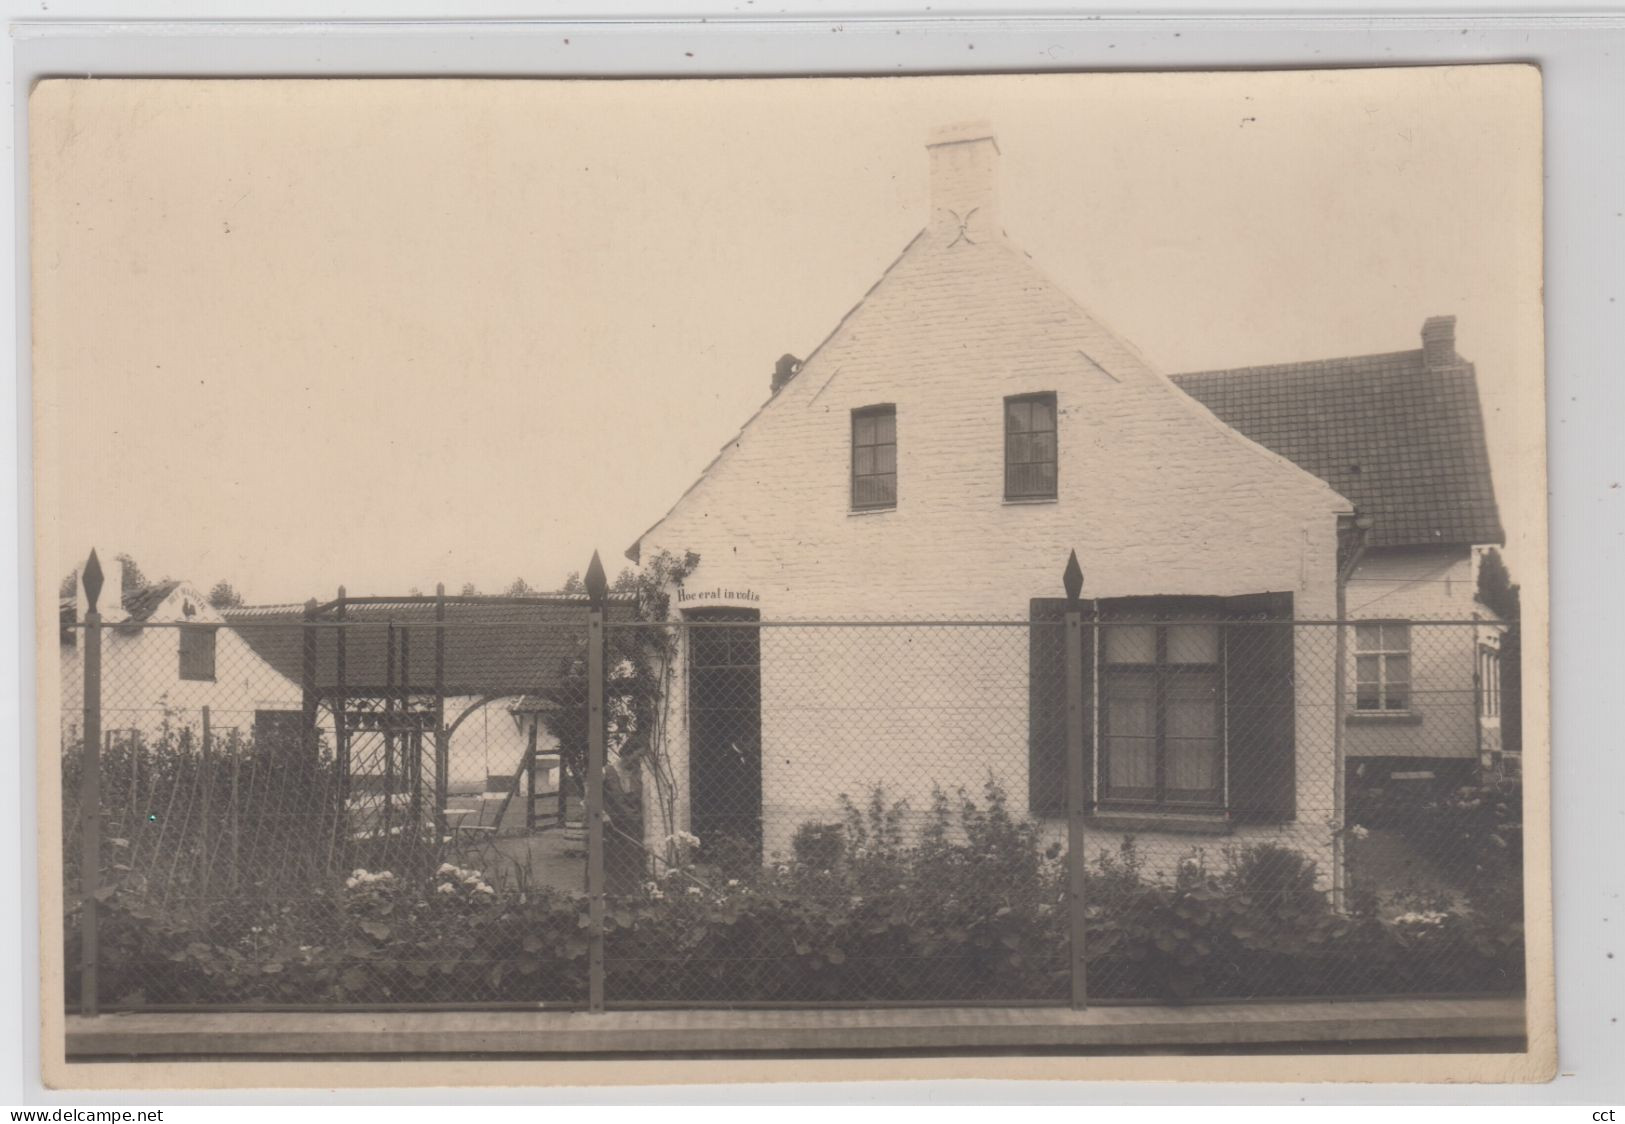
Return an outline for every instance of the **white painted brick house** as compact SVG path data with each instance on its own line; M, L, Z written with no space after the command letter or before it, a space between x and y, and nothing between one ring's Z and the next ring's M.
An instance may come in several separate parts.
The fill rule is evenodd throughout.
M674 602L687 617L732 610L771 620L868 617L1056 620L1066 557L1075 548L1086 575L1084 597L1103 614L1332 618L1340 524L1354 506L1323 480L1223 423L1051 282L1000 227L995 188L998 144L984 128L943 131L930 143L931 213L923 231L629 555L695 551L702 561ZM888 797L926 808L933 786L977 788L991 774L1017 805L1061 828L1058 653L1051 630L1008 629L864 632L861 642L805 629L762 628L757 651L696 655L692 636L671 719L673 772L686 780L676 825L647 824L651 837L678 826L702 835L720 823L707 794L725 788L758 802L763 852L784 853L799 822L828 818L840 792L860 798L881 777ZM1132 635L1103 628L1090 653L1092 850L1128 833L1184 851L1204 834L1288 840L1326 863L1333 803L1333 689L1330 675L1293 677L1293 662L1330 668L1334 630L1158 625ZM1196 690L1219 704L1189 738L1196 751L1140 723L1142 681L1109 669L1141 660L1206 668ZM729 663L730 720L722 727L696 695L699 676ZM842 701L861 703L857 719L841 719Z

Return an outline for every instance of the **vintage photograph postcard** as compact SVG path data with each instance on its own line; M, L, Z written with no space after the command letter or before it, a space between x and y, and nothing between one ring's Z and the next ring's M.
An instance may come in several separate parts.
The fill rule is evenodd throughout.
M703 81L50 80L29 100L44 1039L47 1080L59 1087L524 1084L997 1075L1255 1080L1545 1080L1554 1070L1549 856L1540 73L1528 65L1322 71Z

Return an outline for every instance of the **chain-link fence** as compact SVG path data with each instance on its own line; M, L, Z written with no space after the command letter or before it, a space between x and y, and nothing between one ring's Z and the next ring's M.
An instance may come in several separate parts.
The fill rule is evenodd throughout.
M1520 788L1498 755L1498 699L1486 680L1496 627L1477 621L1293 621L1275 600L1034 602L1029 620L765 622L746 609L714 609L650 624L628 603L594 608L584 599L342 599L330 604L114 621L65 615L61 634L63 823L68 1003L85 1010L227 1006L1047 1004L1518 991L1522 985Z

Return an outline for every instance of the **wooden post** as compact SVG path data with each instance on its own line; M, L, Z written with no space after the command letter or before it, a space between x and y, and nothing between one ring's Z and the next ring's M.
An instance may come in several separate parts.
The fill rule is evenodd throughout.
M200 842L202 859L201 884L201 897L207 902L210 869L214 855L211 837L212 739L210 706L204 705L201 709L202 734L201 743L201 767L202 777Z
M387 849L390 843L393 817L394 771L396 739L395 734L395 651L396 639L394 622L389 621L386 631L386 675L383 724L384 732L384 788L382 810L382 846Z
M97 607L104 579L96 553L92 549L81 576L88 606L84 626L83 740L80 797L81 833L81 892L82 896L80 1008L83 1015L94 1016L99 1013L98 973L98 900L101 841L100 802L101 692L101 617Z
M531 716L526 754L527 789L526 804L526 832L533 832L536 827L536 816L535 805L537 793L537 752L539 713Z
M335 643L335 692L332 705L334 722L337 783L336 803L337 807L337 839L341 847L349 841L350 737L347 718L346 660L347 654L347 612L345 587L341 585L337 592Z
M317 666L317 641L316 620L318 604L313 597L305 603L302 654L302 743L306 759L299 767L313 768L317 753L317 733L316 729L318 709Z
M1064 620L1068 844L1070 968L1072 1008L1080 1010L1087 1008L1085 815L1086 811L1085 763L1084 642L1083 613L1080 598L1084 578L1075 551L1071 553L1063 577L1067 600Z
M436 589L434 672L434 744L435 760L434 797L436 845L447 836L446 808L449 794L449 735L445 720L445 584L438 583Z
M409 627L403 626L401 633L400 704L403 732L401 743L402 759L402 780L407 785L409 818L402 831L403 836L417 842L421 837L422 829L421 755L422 749L421 729L413 709L411 696Z
M240 835L240 803L239 784L240 778L241 744L237 729L232 729L229 741L231 757L229 807L228 806L230 838L230 884L233 889L237 887L239 875Z
M596 550L584 578L590 601L588 624L588 732L586 794L587 860L586 880L589 905L589 1012L602 1012L605 1008L604 920L605 912L604 811L603 777L606 751L605 706L605 656L604 613L608 582Z

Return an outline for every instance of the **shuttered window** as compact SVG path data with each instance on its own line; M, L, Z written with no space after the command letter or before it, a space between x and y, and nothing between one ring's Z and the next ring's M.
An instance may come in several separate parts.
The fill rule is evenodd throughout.
M1085 769L1090 806L1167 810L1222 809L1237 821L1281 822L1295 815L1295 720L1294 649L1290 594L1227 598L1139 598L1087 603L1082 695L1085 705ZM1031 603L1029 807L1037 814L1065 813L1066 707L1064 600L1039 598Z
M212 681L216 678L216 627L184 625L179 628L179 678L183 680Z

